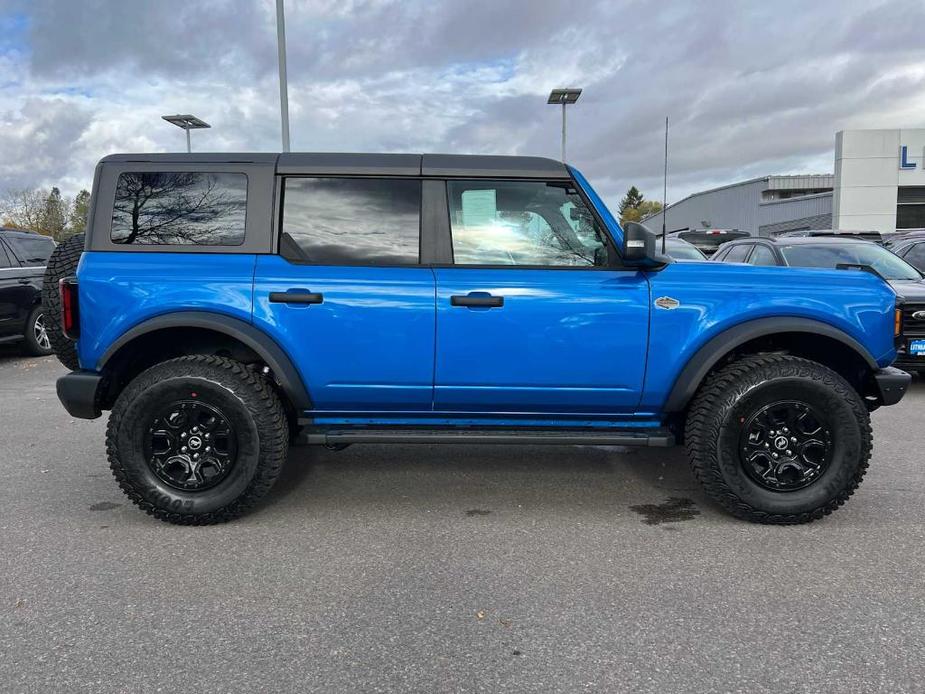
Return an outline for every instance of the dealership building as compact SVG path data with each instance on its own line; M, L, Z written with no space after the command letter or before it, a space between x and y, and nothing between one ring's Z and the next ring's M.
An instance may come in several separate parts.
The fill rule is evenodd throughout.
M883 232L925 228L925 129L891 130L847 130L836 133L834 174L772 175L752 179L693 194L667 207L666 224L668 232L704 228L739 229L757 235L768 236L787 231L810 229L874 230ZM648 224L661 226L661 213L648 218Z

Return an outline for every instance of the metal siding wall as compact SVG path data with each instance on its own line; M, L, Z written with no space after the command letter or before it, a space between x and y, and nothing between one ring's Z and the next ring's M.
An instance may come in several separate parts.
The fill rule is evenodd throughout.
M760 205L759 216L759 227L826 215L831 216L833 207L833 193L823 193L815 195L764 203Z
M759 207L761 192L766 186L766 179L761 179L693 196L671 206L667 212L667 227L669 231L686 227L693 229L703 228L702 221L708 221L711 228L738 228L756 235L759 224ZM644 221L654 230L660 231L661 227L662 215L657 214Z

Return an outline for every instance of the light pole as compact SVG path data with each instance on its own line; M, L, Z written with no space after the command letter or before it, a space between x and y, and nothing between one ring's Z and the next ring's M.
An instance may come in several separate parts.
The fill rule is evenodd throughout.
M290 152L289 112L288 111L288 89L286 59L285 23L284 16L284 0L276 0L279 80L281 116L282 146L284 152Z
M583 91L579 88L561 88L552 90L548 99L548 104L556 105L561 104L562 112L561 158L564 163L566 159L566 106L575 103Z
M161 116L164 120L181 128L186 131L187 151L189 154L191 152L190 129L204 129L212 127L209 124L190 114L178 114L176 115L167 115Z

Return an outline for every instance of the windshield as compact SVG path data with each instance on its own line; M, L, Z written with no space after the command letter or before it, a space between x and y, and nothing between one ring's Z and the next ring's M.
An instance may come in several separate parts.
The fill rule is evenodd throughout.
M690 245L669 242L666 247L668 255L675 259L682 260L697 260L701 261L706 260L705 256L695 247Z
M788 265L797 267L834 268L839 264L844 263L862 264L871 266L883 277L888 280L921 280L921 274L907 263L879 245L871 243L859 243L823 244L796 244L789 246L781 246L780 250Z

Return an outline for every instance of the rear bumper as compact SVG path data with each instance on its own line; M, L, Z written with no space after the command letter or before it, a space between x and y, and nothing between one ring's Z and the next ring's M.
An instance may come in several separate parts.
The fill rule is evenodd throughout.
M907 391L912 378L910 374L897 368L891 367L887 367L876 371L873 375L874 383L881 405L892 405L898 403L903 397Z
M97 373L89 371L74 371L62 377L57 380L57 392L59 399L69 414L75 418L92 419L100 417L102 413L98 403L98 397L102 377Z

